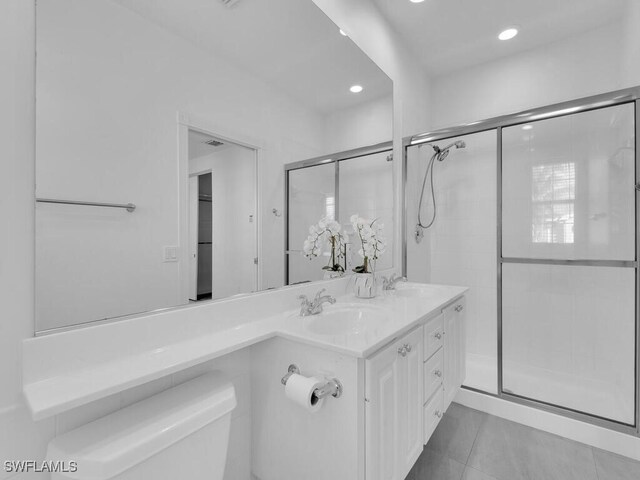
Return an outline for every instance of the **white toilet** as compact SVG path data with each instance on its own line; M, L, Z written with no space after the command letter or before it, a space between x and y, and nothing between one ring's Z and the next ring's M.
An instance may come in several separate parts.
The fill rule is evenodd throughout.
M52 480L72 479L93 480L174 480L178 479L201 480L223 480L230 429L231 413L237 404L233 385L219 372L211 372L120 410L53 439L48 445L47 462L60 462L59 466L67 471L52 474Z

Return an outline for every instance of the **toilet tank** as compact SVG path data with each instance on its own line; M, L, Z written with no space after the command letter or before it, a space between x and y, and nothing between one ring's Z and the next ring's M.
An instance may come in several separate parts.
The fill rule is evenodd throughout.
M147 479L162 480L188 479L193 480L222 480L224 474L232 411L237 405L234 386L219 372L211 372L146 399L55 438L48 445L47 460L51 462L64 461L66 466L76 465L75 472L52 473L52 480L72 479L85 480L143 480Z

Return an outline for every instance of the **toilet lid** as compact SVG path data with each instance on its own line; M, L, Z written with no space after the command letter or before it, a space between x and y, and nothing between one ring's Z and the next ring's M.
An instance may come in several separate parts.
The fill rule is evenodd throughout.
M219 372L215 371L201 376L141 401L53 439L48 445L47 460L53 461L77 462L77 472L64 473L68 479L107 480L142 462L216 420L230 413L237 405L234 386Z

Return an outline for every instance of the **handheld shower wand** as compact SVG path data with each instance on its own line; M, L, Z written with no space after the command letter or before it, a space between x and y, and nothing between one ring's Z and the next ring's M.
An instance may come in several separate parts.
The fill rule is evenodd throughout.
M424 230L432 226L435 221L437 212L433 180L433 167L436 159L441 162L447 157L452 147L458 149L466 147L466 143L460 140L452 143L441 149L438 145L432 144L431 147L433 148L434 152L430 160L423 180L421 192L418 209L418 220L415 231L415 238L417 243L420 243L424 235ZM430 221L425 225L422 221L421 214L425 188L428 176L430 179L431 192L433 207L433 215Z

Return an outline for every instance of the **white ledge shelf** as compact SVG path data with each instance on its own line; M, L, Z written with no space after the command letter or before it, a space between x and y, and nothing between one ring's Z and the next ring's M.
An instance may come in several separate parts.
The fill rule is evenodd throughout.
M429 286L434 292L427 298L401 298L385 294L370 300L358 300L344 293L348 281L342 279L264 292L244 297L141 316L118 322L79 329L25 340L23 344L23 393L34 420L43 419L177 372L277 336L351 356L365 358L465 292L465 287ZM364 334L321 335L308 330L297 314L297 296L301 294L313 295L321 287L338 298L337 304L360 302L370 306L377 306L391 313L387 322Z

